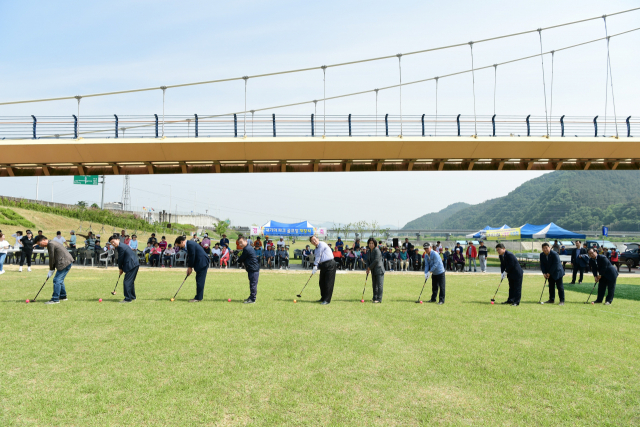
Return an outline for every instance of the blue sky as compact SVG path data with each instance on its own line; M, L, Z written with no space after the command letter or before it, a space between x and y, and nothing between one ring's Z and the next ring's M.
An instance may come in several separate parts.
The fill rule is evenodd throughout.
M247 75L389 55L538 28L637 7L637 1L442 2L390 1L310 3L286 1L186 2L139 1L87 2L0 2L0 18L4 36L0 40L0 101L83 94ZM214 212L241 224L261 223L267 219L337 221L377 220L384 224L399 224L457 201L476 203L505 194L541 173L412 173L414 185L405 185L407 173L237 176L132 177L134 204L168 209L167 188L155 184L170 183L175 200L192 209ZM602 42L556 54L554 68L554 113L576 116L605 115L606 45ZM536 59L498 68L496 113L506 115L545 115L540 60ZM166 114L219 114L243 109L243 82L229 82L167 91ZM322 97L322 72L311 72L249 80L248 108L259 108ZM636 82L640 60L637 51L640 32L611 40L611 58L618 115L637 115L640 87ZM397 84L398 62L394 59L327 70L327 96ZM464 47L403 58L403 81L425 78L470 68L469 48ZM81 115L160 113L162 106L161 91L82 100ZM473 46L476 67L540 52L537 33ZM465 75L439 81L439 114L473 113L471 76ZM604 36L603 20L543 32L544 51ZM74 187L70 178L41 178L40 197L48 200L54 184L56 202L99 201L99 189ZM76 100L0 107L0 116L75 114L77 108ZM427 83L403 89L404 114L434 114L434 83ZM372 94L327 103L327 114L373 114L376 108ZM476 72L476 106L479 114L493 114L493 71ZM35 178L5 178L4 195L35 197ZM610 34L638 26L640 11L608 18ZM398 90L380 92L378 110L382 113L398 114ZM107 200L120 200L122 178L107 177ZM278 111L283 114L311 114L312 105ZM322 188L345 188L325 198ZM427 194L414 187L437 183ZM551 65L547 62L546 77L549 85ZM373 206L390 206L390 209L369 209Z

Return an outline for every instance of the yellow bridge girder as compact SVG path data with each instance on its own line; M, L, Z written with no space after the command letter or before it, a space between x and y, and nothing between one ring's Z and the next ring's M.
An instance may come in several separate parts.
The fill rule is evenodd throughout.
M334 171L431 171L454 170L535 170L640 169L640 138L590 137L274 137L240 137L236 138L137 138L0 140L0 176L131 174L197 173L313 172Z

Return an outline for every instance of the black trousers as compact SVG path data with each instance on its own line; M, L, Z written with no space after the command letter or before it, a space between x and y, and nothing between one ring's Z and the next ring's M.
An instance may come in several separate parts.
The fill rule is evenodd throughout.
M445 272L437 275L432 275L432 292L431 301L435 302L438 295L438 290L440 294L439 297L439 302L445 303L445 291L446 285Z
M579 282L580 284L583 280L583 276L585 268L583 267L581 267L575 264L573 264L573 270L572 279L572 283L575 283L578 270L580 273Z
M611 281L606 279L603 276L598 283L598 295L596 303L601 303L605 297L605 290L607 294L606 301L610 303L613 301L616 283L616 280Z
M373 300L375 301L379 301L381 302L383 294L384 276L384 274L381 275L373 274L372 275Z
M334 286L336 271L336 263L333 259L319 264L320 273L319 284L321 296L321 301L331 302Z
M555 301L555 291L557 286L560 302L565 302L565 296L563 283L563 279L562 277L556 280L550 278L548 279L549 291L549 301Z
M131 301L136 299L135 288L135 280L139 269L139 265L130 271L126 273L123 282L123 289L124 299L127 301Z
M193 298L201 301L203 298L205 283L208 269L204 269L199 271L196 271L196 281L197 291L196 296Z
M518 276L508 276L509 286L509 296L508 300L515 304L519 304L521 299L522 285L523 278L521 274Z
M259 271L255 272L248 272L248 276L250 288L250 294L249 299L255 301L257 296L257 289L259 277Z
M24 247L21 252L20 264L19 264L21 268L23 266L25 259L28 267L31 267L31 262L32 250L26 250Z

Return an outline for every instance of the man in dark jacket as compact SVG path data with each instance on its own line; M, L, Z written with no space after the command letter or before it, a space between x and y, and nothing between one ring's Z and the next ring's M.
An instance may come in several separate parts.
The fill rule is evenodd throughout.
M195 297L188 302L200 302L203 298L204 289L209 263L209 259L203 248L196 242L192 240L187 241L185 236L178 236L175 241L174 247L186 249L187 255L187 276L191 275L194 269L196 272L196 278L197 292Z
M373 303L381 303L383 294L384 280L384 275L385 273L383 256L374 238L370 238L367 243L369 249L365 258L366 270L367 274L371 273L372 277Z
M74 260L67 250L59 243L53 241L49 241L44 235L38 235L33 242L43 248L47 248L49 256L49 266L48 279L52 276L55 270L57 270L56 274L53 280L53 293L50 301L45 302L45 304L55 304L68 299L64 282L66 276L71 268Z
M551 251L550 245L546 242L542 244L542 249L543 253L540 254L540 263L543 276L548 280L549 288L549 300L544 303L547 304L553 304L555 300L555 289L558 288L559 305L564 305L565 297L563 283L563 277L565 273L558 253Z
M576 249L572 252L571 256L572 270L573 268L572 279L571 284L575 284L576 278L578 271L580 272L579 283L580 285L583 279L583 274L588 264L584 261L584 257L581 257L581 255L587 255L587 250L583 247L581 247L581 241L575 241Z
M135 281L139 268L139 260L137 254L131 249L129 245L124 244L120 244L120 239L112 235L109 239L109 243L115 248L118 254L118 266L120 271L120 275L125 274L125 277L123 281L123 290L124 298L120 303L129 303L136 299L135 288Z
M598 284L598 295L595 303L602 303L605 296L605 290L607 294L605 305L610 305L613 300L618 273L616 269L605 256L596 254L598 253L593 249L589 249L588 254L590 260L590 264L595 280Z
M241 255L238 259L238 263L243 263L248 275L250 287L250 296L243 302L246 304L251 304L256 302L258 279L259 281L259 275L260 265L254 249L252 246L247 244L246 238L240 237L237 242L238 248L243 251Z
M523 274L521 267L514 254L506 250L503 244L499 243L496 247L496 250L500 258L501 264L502 280L505 276L508 278L509 286L509 298L502 304L509 304L513 306L518 306L521 298Z

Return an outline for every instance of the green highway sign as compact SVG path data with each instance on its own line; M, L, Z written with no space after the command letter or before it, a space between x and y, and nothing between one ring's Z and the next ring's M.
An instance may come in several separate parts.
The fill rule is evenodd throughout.
M73 184L88 185L98 185L98 180L99 176L97 175L92 175L88 176L74 176Z

